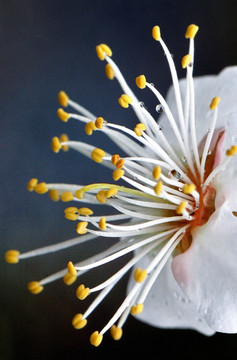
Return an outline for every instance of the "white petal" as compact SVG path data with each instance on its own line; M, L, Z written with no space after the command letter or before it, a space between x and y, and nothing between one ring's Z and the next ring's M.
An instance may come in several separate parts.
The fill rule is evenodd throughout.
M194 329L206 335L212 335L214 332L206 323L205 319L201 316L198 313L193 305L184 294L181 288L174 279L171 269L171 258L165 266L153 286L145 301L143 312L136 317L138 319L156 327L169 328L187 328ZM151 260L148 256L138 263L138 267L145 268ZM129 290L134 282L134 281L131 277L128 289Z
M191 247L184 253L174 258L172 265L173 274L178 283L183 285L183 290L195 306L197 311L205 318L208 325L217 332L237 333L237 229L237 218L232 212L236 210L237 200L237 190L232 196L231 200L227 201L219 208L214 212L207 223L201 227L193 229L193 241Z

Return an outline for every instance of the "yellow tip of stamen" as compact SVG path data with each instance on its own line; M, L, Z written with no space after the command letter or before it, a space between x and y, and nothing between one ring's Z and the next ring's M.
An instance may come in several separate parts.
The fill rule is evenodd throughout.
M134 131L135 132L137 136L142 136L144 130L145 132L146 128L145 124L141 123L139 123L135 126Z
M68 272L72 275L74 276L77 275L77 271L75 267L71 261L69 261L67 265Z
M62 146L58 137L54 136L56 137L53 137L51 143L51 147L53 151L53 152L58 153L60 150Z
M86 234L87 230L87 228L88 222L84 221L83 222L79 222L77 225L76 232L81 235L84 234Z
M132 315L136 315L141 313L143 311L144 305L142 303L138 303L140 304L133 305L130 310L130 312Z
M183 213L186 207L187 203L186 201L181 201L180 205L177 207L176 212L178 215L184 214Z
M90 208L84 207L78 209L78 214L81 215L89 216L93 214L93 212Z
M140 89L144 89L146 86L146 77L143 75L141 75L137 77L136 80L136 84Z
M226 155L229 156L233 156L237 154L237 145L232 145L234 146L230 146L232 147L226 151Z
M66 202L72 201L74 198L74 194L73 196L72 192L68 191L66 192L64 192L61 196L61 201Z
M85 192L81 189L80 189L75 192L75 196L79 199L83 199L85 194Z
M35 295L40 293L41 291L42 293L43 288L42 284L41 286L40 283L37 281L31 281L27 286L29 291L33 294Z
M51 199L51 200L57 202L55 201L59 201L60 198L58 190L51 190L49 191L49 195Z
M114 181L118 181L124 174L125 173L124 170L118 169L116 170L114 170L113 173L113 179Z
M27 184L27 190L29 191L33 191L38 182L38 179L34 178L32 178Z
M155 25L152 29L152 37L157 41L159 41L161 36L160 29L160 27L156 25L156 27Z
M63 143L69 141L69 139L67 135L66 134L62 134L59 139L61 143ZM69 150L69 146L67 145L62 145L62 150L65 152Z
M78 209L75 207L69 207L64 210L65 217L66 219L74 221L78 219Z
M67 285L69 286L71 285L76 281L77 277L76 275L72 275L71 273L67 272L63 278L63 282Z
M143 271L141 268L137 268L134 273L134 277L135 281L141 283L146 279L147 275L147 271L144 269Z
M10 264L15 264L19 262L19 258L20 252L16 250L10 250L5 253L5 261Z
M181 64L183 69L184 69L191 63L192 59L191 55L189 54L185 55L182 59Z
M91 157L95 162L100 163L103 161L103 157L106 155L104 151L102 149L96 148L92 151L91 156Z
M193 184L184 184L183 188L182 190L184 194L192 194L194 190L195 191L196 190L196 186Z
M98 117L95 122L96 129L97 128L101 130L103 127L104 121L103 117Z
M86 289L85 287L82 283L81 285L79 285L76 291L76 296L79 300L83 300L89 295L90 291L91 290L87 287Z
M61 108L60 107L57 111L57 114L60 120L64 122L67 122L70 117L70 115Z
M120 340L122 336L123 333L122 328L117 327L114 325L110 328L110 332L111 336L114 340Z
M118 190L115 188L109 188L111 189L107 190L105 194L106 198L110 198L115 196L116 194L117 196Z
M113 69L111 65L110 64L106 64L105 69L105 73L107 77L111 80L113 80L115 76L114 70Z
M72 320L72 324L75 329L81 329L85 327L87 323L87 320L85 319L83 319L83 315L79 313L75 315Z
M100 190L96 195L96 197L99 202L104 204L104 202L105 204L107 199L106 194L106 190Z
M34 187L35 192L39 194L43 194L47 192L48 190L47 186L45 182L42 182L38 184Z
M152 174L154 179L154 180L158 181L161 175L161 168L160 166L156 166L153 170Z
M209 105L210 109L210 110L214 110L219 104L221 100L221 98L219 97L214 97L211 102L210 107Z
M110 57L112 56L112 51L109 46L108 46L105 44L101 44L97 46L96 47L96 53L98 57L100 60L104 60L106 55Z
M92 121L91 121L86 124L84 129L87 135L92 135L93 131L95 131L97 128L94 122Z
M199 29L200 28L196 25L192 24L188 26L185 33L185 38L188 38L193 39L195 36Z
M162 191L163 184L162 181L160 181L154 186L154 190L156 194L156 195L160 196L160 195Z
M69 98L67 94L63 91L60 91L58 94L58 101L61 106L66 107L68 106L68 102Z
M92 333L90 337L90 343L96 347L100 345L103 339L103 335L101 334L97 331L96 331Z
M118 169L122 169L124 165L124 161L125 163L124 159L120 159L116 162L116 166Z
M118 161L120 157L118 154L114 154L113 156L112 154L111 161L114 166L115 164L116 166L116 164Z
M99 222L99 226L101 230L106 230L107 225L106 224L106 218L104 217L102 217Z
M132 102L132 98L129 96L125 94L122 94L120 98L118 99L118 103L124 108L128 108L129 106Z

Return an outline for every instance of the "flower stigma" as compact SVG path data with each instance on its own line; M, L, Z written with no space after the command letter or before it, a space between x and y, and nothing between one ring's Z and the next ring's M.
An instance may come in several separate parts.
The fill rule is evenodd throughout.
M47 284L62 278L66 285L72 285L85 272L113 261L127 254L133 254L132 258L116 272L106 280L91 287L79 283L76 290L76 298L86 301L92 293L98 293L85 312L76 314L71 321L74 329L81 329L86 326L89 317L123 276L132 269L133 274L126 297L112 317L100 331L95 331L90 338L91 344L97 347L102 341L104 335L109 329L113 340L119 340L122 335L122 328L129 314L139 317L146 307L146 300L154 284L158 282L163 270L171 260L187 252L195 241L194 233L205 225L216 211L217 188L213 184L218 175L225 170L237 152L237 145L233 144L225 150L224 156L220 157L225 135L225 129L216 128L221 98L217 95L209 100L209 118L203 138L199 145L199 120L196 116L195 85L193 76L194 60L194 39L199 27L193 24L187 27L185 35L189 42L189 50L180 63L185 72L185 97L183 98L173 58L161 35L160 27L154 26L152 30L152 37L162 48L167 60L172 80L176 111L175 116L169 105L154 84L148 82L144 74L140 75L134 80L140 90L151 92L158 102L156 109L165 120L161 126L136 96L126 82L117 65L112 59L112 50L105 44L101 44L96 47L96 53L99 59L106 62L105 73L109 80L116 79L122 88L122 93L118 100L118 104L125 109L133 108L139 122L131 129L105 120L101 114L95 115L73 100L63 90L58 93L58 100L61 107L56 112L62 123L76 120L83 124L85 132L90 137L96 130L108 136L126 156L122 156L77 140L71 140L64 134L53 137L51 144L53 152L67 151L73 149L94 161L111 169L111 178L108 182L83 185L39 182L37 178L32 178L27 185L27 190L42 194L48 193L52 201L74 202L64 210L65 218L76 223L75 230L79 236L60 243L21 253L16 250L9 250L5 256L6 262L14 264L21 260L58 251L94 240L99 237L115 238L120 237L120 241L101 252L75 264L68 260L66 268L38 281L32 281L27 285L31 294L39 294ZM114 210L113 214L96 215L96 204L101 204ZM148 260L144 269L139 264L144 258ZM88 207L80 207L79 203L88 204ZM231 211L235 218L237 211ZM69 107L73 112L65 111Z

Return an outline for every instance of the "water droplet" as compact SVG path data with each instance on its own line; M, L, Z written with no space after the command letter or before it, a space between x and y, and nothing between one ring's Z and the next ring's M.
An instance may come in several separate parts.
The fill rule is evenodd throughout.
M159 113L161 113L165 111L164 107L160 104L158 104L155 109L157 109L155 110Z
M190 67L194 66L193 65L193 62L191 62L187 65Z
M145 106L144 102L139 102L140 107L144 107Z
M208 308L205 308L203 311L204 314L206 315L208 312Z
M181 174L177 171L174 169L170 171L169 170L168 177L170 178L174 178L179 180L181 178Z
M212 155L210 154L212 153L210 149L207 153L207 155Z
M186 156L182 156L182 160L183 162L187 162L187 160Z
M208 128L207 133L210 133L210 128Z
M151 86L154 87L154 83L150 83Z
M157 125L159 126L158 129L160 131L164 130L163 129L163 126L161 125Z

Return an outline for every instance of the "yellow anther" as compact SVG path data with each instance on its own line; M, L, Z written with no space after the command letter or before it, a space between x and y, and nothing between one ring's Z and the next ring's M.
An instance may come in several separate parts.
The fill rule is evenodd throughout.
M68 142L69 140L68 136L66 134L62 134L59 139L61 143ZM69 146L67 145L62 145L62 150L65 151L65 152L69 150Z
M86 289L85 287L82 283L81 285L79 285L76 291L76 296L79 300L83 300L89 295L90 291L91 290L87 287Z
M156 194L156 195L160 196L160 195L162 191L163 184L162 181L160 181L154 186L154 190Z
M106 218L104 217L102 217L99 222L99 226L101 230L106 230L106 225L107 227L106 222Z
M72 275L71 273L67 272L63 278L63 282L67 285L69 286L71 285L76 281L77 277L76 275Z
M120 159L116 162L116 166L118 169L122 169L124 165L124 159Z
M74 213L73 213L67 212L69 213L65 213L65 215L64 215L67 220L75 221L78 220L78 214Z
M160 31L160 27L156 25L156 27L155 25L152 29L152 37L157 41L159 41L161 36Z
M84 234L86 234L87 230L87 228L88 222L84 221L83 222L79 222L77 225L76 232L81 235Z
M128 105L132 103L132 98L129 96L125 94L122 94L120 98L119 97L118 102L122 107L127 108L130 106Z
M115 164L116 166L116 164L118 161L120 157L118 154L114 154L113 156L112 154L111 161L114 166Z
M196 190L196 186L193 184L184 184L183 188L182 190L184 194L192 194L194 190L195 191Z
M90 337L90 343L96 347L99 346L103 339L103 335L101 334L97 331L96 331L92 333Z
M69 261L67 265L68 272L72 275L77 275L77 271L75 267L71 261Z
M97 46L96 47L96 53L98 57L100 60L104 60L106 55L110 57L112 56L112 52L110 48L105 44L101 44Z
M103 127L104 121L103 117L98 117L95 122L96 129L97 128L101 130Z
M69 98L65 92L64 91L60 91L58 94L58 101L60 105L66 107L68 106L68 102Z
M130 310L130 312L132 315L136 315L141 313L143 311L144 305L142 303L138 303L140 304L133 305Z
M141 123L139 123L135 126L134 131L135 132L137 136L142 136L144 130L145 132L146 128L145 124Z
M184 214L183 213L186 207L187 203L186 201L181 201L180 205L177 207L176 212L178 215Z
M57 200L58 202L60 198L58 190L50 190L49 193L49 195L51 199L52 200L56 202Z
M185 35L186 38L190 38L192 39L194 38L196 34L199 29L200 28L196 25L192 24L188 26L186 30Z
M102 162L103 158L106 154L105 153L102 149L96 148L92 151L91 156L91 157L95 162L100 163Z
M105 73L107 77L111 80L113 80L115 76L114 70L113 69L111 65L109 64L108 63L105 67Z
M118 181L124 174L125 173L124 170L118 169L116 170L114 170L113 173L113 179L114 181Z
M28 191L33 191L38 182L38 179L34 178L33 178L28 182L27 187Z
M83 207L78 209L78 214L81 215L89 216L93 214L93 211L90 209L86 207Z
M71 193L73 192L67 191L65 192L61 195L61 201L66 202L72 201L74 199L74 195Z
M100 190L96 195L97 200L101 203L106 203L107 198L106 195L106 190Z
M53 151L53 152L58 153L60 150L62 146L60 141L58 137L54 136L56 137L53 137L51 143L51 147Z
M31 281L27 286L29 291L33 294L35 294L35 295L40 293L43 289L43 286L37 281Z
M82 190L80 189L75 192L75 196L79 199L83 199L85 194L86 193Z
M66 213L70 213L74 214L78 212L78 208L76 207L69 207L64 210L65 215Z
M47 192L48 190L47 186L45 182L40 182L42 183L37 184L34 189L36 193L41 194L43 194Z
M146 86L146 77L143 75L141 75L137 77L136 80L136 84L140 89L144 89Z
M192 59L191 55L189 54L185 55L182 59L181 64L183 69L184 69L191 63Z
M158 181L161 175L161 168L160 166L156 166L153 170L152 174L154 179L157 181Z
M19 258L20 252L16 250L10 250L5 253L5 260L6 262L11 264L15 264L19 262Z
M147 271L144 269L143 271L141 268L137 268L134 273L134 277L135 281L141 283L146 279L147 275Z
M210 110L214 110L219 104L221 100L221 98L219 97L214 97L211 102L210 106Z
M233 156L237 154L237 145L232 145L234 146L230 146L232 147L226 151L226 155L229 156Z
M92 121L88 122L85 126L85 128L84 128L87 135L92 135L93 131L95 131L97 128L94 122Z
M111 189L107 190L105 194L106 198L110 198L116 195L117 195L118 191L116 188L109 188Z
M57 114L60 120L64 122L67 122L70 117L70 115L61 108L60 107L57 111Z
M85 319L83 319L83 315L79 313L75 315L72 320L72 324L75 329L81 329L85 327L87 323L87 320Z
M110 333L113 339L116 340L120 340L120 337L121 339L123 333L122 328L116 327L114 324L110 329Z

